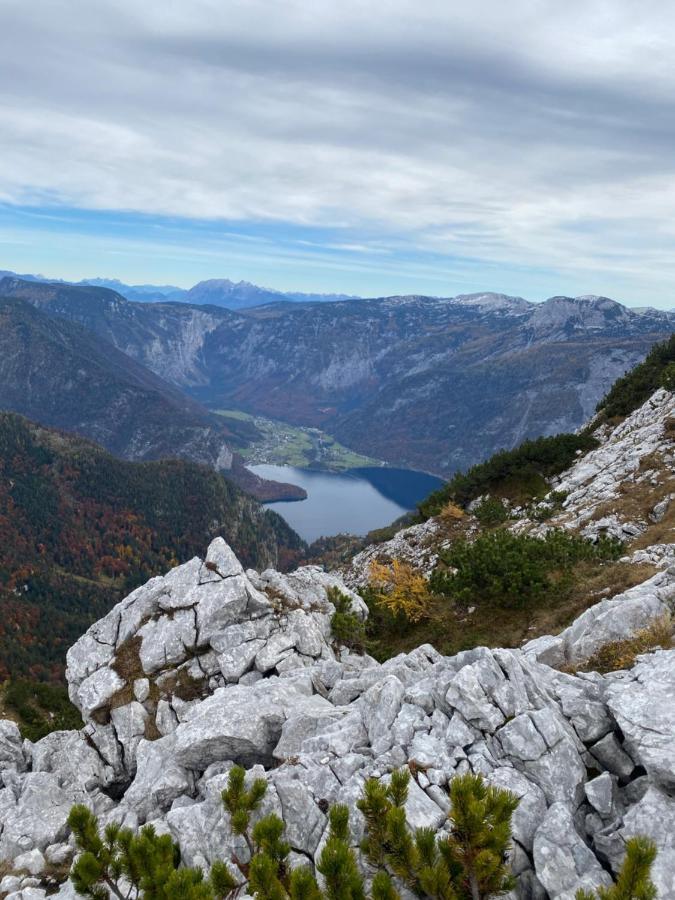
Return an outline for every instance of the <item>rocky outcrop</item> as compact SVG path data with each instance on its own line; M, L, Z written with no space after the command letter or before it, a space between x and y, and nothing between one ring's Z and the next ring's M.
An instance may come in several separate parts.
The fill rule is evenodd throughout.
M606 598L583 613L568 627L555 636L544 636L524 644L523 651L540 661L556 667L578 664L591 658L596 651L607 644L629 638L641 629L672 614L675 609L675 568L671 567L666 571L661 572L639 585L611 598Z
M234 853L245 862L248 848L231 831L219 797L232 764L240 763L269 783L263 812L276 811L286 822L288 839L298 860L314 861L327 831L326 809L333 802L349 803L354 845L363 835L363 820L355 805L367 777L387 778L393 769L408 765L414 774L406 811L413 825L445 828L449 782L458 773L473 771L520 796L513 824L513 865L519 881L515 896L573 900L575 889L605 884L621 863L625 838L636 833L652 835L661 849L654 876L662 898L673 896L675 881L673 845L675 762L672 749L675 699L675 650L645 655L629 673L571 675L550 667L532 646L516 650L478 648L445 658L428 645L381 663L339 648L331 638L328 587L344 590L358 615L366 615L362 601L335 577L311 566L290 573L244 571L225 541L213 541L204 560L194 559L136 590L74 644L67 657L70 695L82 711L86 724L81 732L57 732L34 744L23 742L11 722L0 725L0 857L14 869L0 884L0 891L23 890L18 896L43 897L39 883L50 859L69 859L73 851L65 819L73 802L86 802L104 820L136 826L149 822L178 841L186 864L203 866ZM602 603L572 626L584 640L608 615ZM645 598L656 593L667 604L673 575L665 571L643 587ZM611 600L628 608L636 595ZM72 898L72 889L64 885L59 897Z
M438 561L438 550L441 543L439 523L434 519L430 519L425 522L413 525L400 530L389 540L381 543L371 544L354 556L342 574L345 582L351 587L357 588L367 584L372 563L376 561L397 559L409 564L425 575L429 575Z
M590 539L604 534L627 542L645 533L652 525L662 522L668 510L675 485L675 451L673 445L673 427L675 420L675 393L660 388L640 407L614 427L606 424L600 426L593 432L600 441L600 446L582 457L553 483L553 489L566 495L561 511L549 520L544 527L563 527L579 531ZM518 529L532 526L526 519L518 523Z

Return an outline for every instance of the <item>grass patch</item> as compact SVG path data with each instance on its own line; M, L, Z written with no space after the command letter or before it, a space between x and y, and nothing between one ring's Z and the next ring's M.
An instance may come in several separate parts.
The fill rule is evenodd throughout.
M377 603L375 593L367 587L360 591L369 608L369 617L366 624L366 651L382 662L402 652L409 652L424 643L429 643L446 656L479 646L498 647L518 647L525 641L544 634L554 634L566 627L584 611L606 597L614 596L645 581L658 571L651 565L628 565L618 562L602 562L591 560L579 563L574 567L572 583L559 590L553 588L546 603L533 603L525 607L507 608L498 603L484 602L473 612L447 597L433 596L428 608L428 618L418 623L410 623L403 614L396 615Z
M335 438L319 429L292 425L288 423L231 409L217 409L216 414L235 423L245 423L255 429L256 435L249 437L248 445L239 450L251 465L258 463L293 466L299 468L313 467L337 471L376 465L376 460L351 450L338 442Z
M225 418L229 418L240 421L248 421L253 422L254 416L241 410L229 409L216 409L212 412Z

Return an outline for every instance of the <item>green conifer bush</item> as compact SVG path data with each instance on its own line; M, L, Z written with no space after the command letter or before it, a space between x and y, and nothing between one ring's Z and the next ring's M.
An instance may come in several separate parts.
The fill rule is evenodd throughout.
M214 863L207 876L199 869L181 866L179 847L168 835L160 835L148 824L138 834L114 824L107 825L101 835L96 817L83 805L74 806L68 819L80 852L71 870L71 880L78 894L96 900L224 900L244 888L257 900L401 900L401 891L432 900L488 900L509 891L516 885L508 865L512 817L519 802L515 794L488 784L481 775L469 773L451 780L448 826L437 832L431 828L411 829L405 811L411 774L408 768L392 772L389 782L370 778L357 805L365 820L365 836L358 851L351 846L348 807L338 804L329 809L329 833L313 868L290 865L291 844L284 838L284 822L273 813L254 820L266 792L266 781L258 778L247 788L244 768L234 766L221 797L233 832L244 837L250 852L248 859ZM639 837L628 841L626 859L615 886L599 889L597 895L580 891L576 900L654 900L656 894L649 876L656 852L653 842Z
M657 896L657 890L650 876L651 868L656 857L657 852L655 844L650 839L643 837L635 837L628 840L626 844L626 855L615 884L608 887L600 887L596 893L583 890L577 892L575 900L654 900Z

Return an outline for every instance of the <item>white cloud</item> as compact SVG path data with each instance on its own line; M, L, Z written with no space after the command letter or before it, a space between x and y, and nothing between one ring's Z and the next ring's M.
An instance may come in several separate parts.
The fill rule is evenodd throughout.
M4 0L0 7L0 200L15 203L50 202L82 207L210 219L270 220L345 229L340 246L365 256L369 245L360 231L382 235L377 254L400 244L500 264L542 267L607 279L664 291L675 279L672 251L675 181L675 70L672 65L675 10L660 2L631 3L627 0L476 2L469 5L405 0L276 3L271 0L96 0Z

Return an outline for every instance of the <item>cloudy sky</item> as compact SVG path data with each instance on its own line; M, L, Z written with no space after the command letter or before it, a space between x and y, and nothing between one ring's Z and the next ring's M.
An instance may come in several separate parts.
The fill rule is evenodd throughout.
M445 295L476 290L497 290L538 299L554 294L602 293L634 305L675 306L675 6L662 2L619 0L474 0L470 3L424 0L83 0L0 0L0 267L67 278L117 275L121 280L188 285L207 277L241 278L284 289L337 291L370 295L400 292Z

